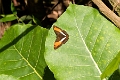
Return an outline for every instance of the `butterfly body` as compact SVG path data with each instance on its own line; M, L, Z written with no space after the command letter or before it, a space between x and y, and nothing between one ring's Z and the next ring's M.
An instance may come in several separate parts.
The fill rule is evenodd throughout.
M68 41L69 37L69 36L65 30L63 30L60 28L56 26L53 26L53 29L56 35L56 39L54 43L54 49L56 49L60 47L60 45L61 47L63 43L64 44Z

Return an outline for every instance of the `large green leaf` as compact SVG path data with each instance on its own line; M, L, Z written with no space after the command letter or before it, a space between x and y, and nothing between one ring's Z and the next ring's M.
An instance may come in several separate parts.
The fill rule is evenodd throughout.
M48 30L43 28L39 26L33 26L29 24L27 25L20 24L16 24L16 25L11 26L5 33L3 37L0 41L0 76L2 75L6 75L14 77L20 80L43 80L44 69L46 66L46 64L44 58L45 45L46 36L48 32Z
M120 30L100 14L96 9L89 7L85 6L75 5L71 4L66 11L58 20L54 25L56 25L67 32L69 35L69 40L59 48L55 50L54 49L54 41L57 39L52 27L50 31L49 31L47 40L46 41L46 49L45 58L46 62L51 70L54 74L56 79L59 80L100 80L100 76L105 69L112 60L120 50L120 39L119 34L120 36Z

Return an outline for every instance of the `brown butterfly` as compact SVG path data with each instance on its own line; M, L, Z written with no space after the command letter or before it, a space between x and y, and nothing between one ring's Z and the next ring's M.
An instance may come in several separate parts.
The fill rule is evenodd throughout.
M64 44L68 41L69 37L69 36L65 30L63 30L56 26L53 26L53 29L56 35L56 39L54 43L54 49L56 49L60 47L60 45L61 47L63 43Z

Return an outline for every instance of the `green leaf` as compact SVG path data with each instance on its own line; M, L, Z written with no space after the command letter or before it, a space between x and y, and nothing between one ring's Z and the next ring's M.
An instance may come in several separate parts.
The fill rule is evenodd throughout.
M32 17L29 15L25 15L21 17L20 16L19 21L24 22L22 21L27 21L32 20Z
M40 20L38 19L34 16L33 17L33 21L35 24L42 25Z
M25 25L21 24L17 24L12 26L5 32L5 33L3 37L0 41L0 74L10 75L16 77L21 80L43 80L44 69L46 66L45 60L44 60L45 42L48 31L48 30L43 28L39 26L33 26L30 24Z
M5 15L2 19L1 17L0 22L4 22L11 21L17 19L17 18L18 17L13 14L7 14L9 15Z
M12 1L11 2L11 10L14 15L17 14L17 11Z
M119 80L120 78L120 74L118 68L115 72L114 70L114 73L110 76L108 80Z
M120 39L119 34L120 36L120 31L115 25L110 22L99 13L96 9L89 7L85 6L75 5L71 4L66 11L58 20L54 25L55 25L66 31L69 35L69 40L59 48L55 50L54 49L54 41L56 40L56 36L53 30L53 28L50 29L46 42L46 48L45 59L47 64L50 69L54 74L56 79L59 80L100 80L100 76L105 69L112 60L117 54L120 50Z
M102 74L101 77L102 79L110 75L116 70L117 70L120 64L120 51L116 56L112 61L112 63L111 61L105 70Z

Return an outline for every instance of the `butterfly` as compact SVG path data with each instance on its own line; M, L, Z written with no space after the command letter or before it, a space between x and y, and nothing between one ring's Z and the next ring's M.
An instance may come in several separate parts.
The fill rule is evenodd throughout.
M63 30L60 28L56 26L53 26L53 29L56 35L56 39L54 43L54 49L56 49L60 47L60 45L61 47L63 43L64 44L68 41L69 37L69 36L65 30Z

